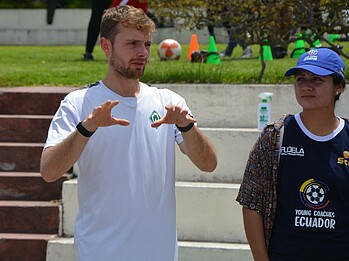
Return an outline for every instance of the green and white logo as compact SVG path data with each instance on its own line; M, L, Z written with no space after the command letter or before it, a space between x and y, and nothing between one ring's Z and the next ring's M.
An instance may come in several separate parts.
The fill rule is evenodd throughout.
M154 110L151 114L149 118L150 121L153 122L154 122L160 119L161 117L159 113Z

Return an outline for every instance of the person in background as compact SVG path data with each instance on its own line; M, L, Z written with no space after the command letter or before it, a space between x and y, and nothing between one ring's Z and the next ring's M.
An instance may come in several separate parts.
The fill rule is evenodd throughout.
M213 36L215 39L215 27L218 22L221 23L226 30L228 34L228 42L225 51L220 53L220 57L230 57L232 54L234 49L238 44L243 48L242 58L249 58L253 56L253 52L246 39L247 35L244 31L244 24L237 24L239 25L232 24L231 17L233 14L235 17L234 10L234 6L231 1L223 0L225 1L209 0L207 7L207 26L210 36Z
M215 27L220 19L220 17L219 6L225 3L217 0L208 0L210 1L206 1L206 11L207 27L209 35L213 37L216 43L215 28Z
M237 45L241 46L243 51L242 54L241 58L249 58L253 57L253 52L250 46L247 42L242 36L242 29L238 27L231 27L227 26L228 40L228 42L226 48L224 52L220 53L220 57L230 57L232 54L234 49Z
M149 58L155 24L142 10L128 5L106 9L102 17L100 35L100 45L108 60L108 69L105 78L88 87L71 92L62 102L51 123L42 155L40 168L42 177L48 182L53 182L63 175L77 162L79 171L78 176L78 193L79 211L76 219L75 234L75 244L78 254L78 260L89 261L103 260L126 261L174 261L178 260L175 188L175 143L202 172L213 172L217 165L217 157L214 145L200 129L184 99L172 91L149 86L139 80L143 75Z
M329 48L311 49L299 58L297 65L286 72L285 76L295 76L294 90L297 101L303 110L295 115L285 115L277 121L266 126L252 149L249 156L239 193L236 200L243 206L243 216L246 235L255 261L262 260L278 261L293 260L349 260L349 192L349 121L335 114L335 104L345 88L345 65L340 56Z
M250 46L247 41L248 34L245 30L246 23L240 23L232 22L231 16L237 16L237 12L231 2L227 1L223 10L222 15L223 24L227 31L228 35L228 42L225 51L221 52L220 55L222 57L229 57L232 55L233 51L236 46L241 46L243 51L241 58L250 58L253 56L253 52ZM253 11L249 11L245 10L246 14L248 14L248 20L252 19L253 15Z
M87 38L85 48L85 52L83 56L83 60L87 61L94 60L93 51L99 35L101 18L104 11L106 9L110 6L111 2L111 0L92 0L92 9L87 31Z
M137 8L141 8L145 13L146 14L148 14L148 1L146 0L113 0L112 5L112 7L115 7L125 5L129 5L133 6Z
M97 41L99 33L100 27L101 18L104 11L106 9L110 6L111 0L92 0L92 9L90 21L88 27L88 31L86 45L85 52L83 56L83 60L94 60L93 54L94 47ZM111 6L111 7L115 7L125 5L131 5L137 8L141 8L147 15L148 9L148 4L147 0L113 0Z

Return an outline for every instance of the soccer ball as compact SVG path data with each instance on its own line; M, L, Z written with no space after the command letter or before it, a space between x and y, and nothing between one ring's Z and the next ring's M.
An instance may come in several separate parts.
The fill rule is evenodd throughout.
M306 190L305 192L307 200L312 203L312 204L317 205L321 204L324 199L325 195L325 192L323 188L316 184L311 184Z
M177 60L180 58L181 54L182 51L181 46L178 41L171 39L166 39L162 41L161 41L159 45L158 46L158 55L161 60Z

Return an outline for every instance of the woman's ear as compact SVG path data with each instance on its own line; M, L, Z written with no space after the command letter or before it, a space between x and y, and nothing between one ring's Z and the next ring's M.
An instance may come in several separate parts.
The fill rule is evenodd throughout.
M344 89L344 87L342 83L337 85L336 86L336 92L337 94L341 93Z

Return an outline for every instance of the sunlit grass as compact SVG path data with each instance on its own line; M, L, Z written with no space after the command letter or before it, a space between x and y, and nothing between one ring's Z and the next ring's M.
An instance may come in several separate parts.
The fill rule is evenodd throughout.
M0 86L4 87L11 86L84 86L95 81L103 78L107 69L107 60L97 44L94 53L95 61L83 61L81 58L84 51L84 46L0 46ZM157 45L152 45L151 57L142 81L149 83L219 83L229 84L232 83L237 84L274 83L291 83L283 75L285 71L296 63L297 59L287 57L266 62L266 69L261 82L258 82L258 78L261 68L261 63L257 58L259 46L252 46L254 57L247 59L241 59L242 49L240 46L236 47L232 57L221 59L221 65L192 63L187 59L188 45L182 45L182 57L177 61L160 61L157 55ZM223 51L226 45L224 44L217 44L217 48L219 52ZM349 43L341 43L344 47L344 51L349 49ZM200 45L201 50L207 50L208 45ZM289 54L294 46L289 45ZM344 59L347 66L349 65L349 61Z

